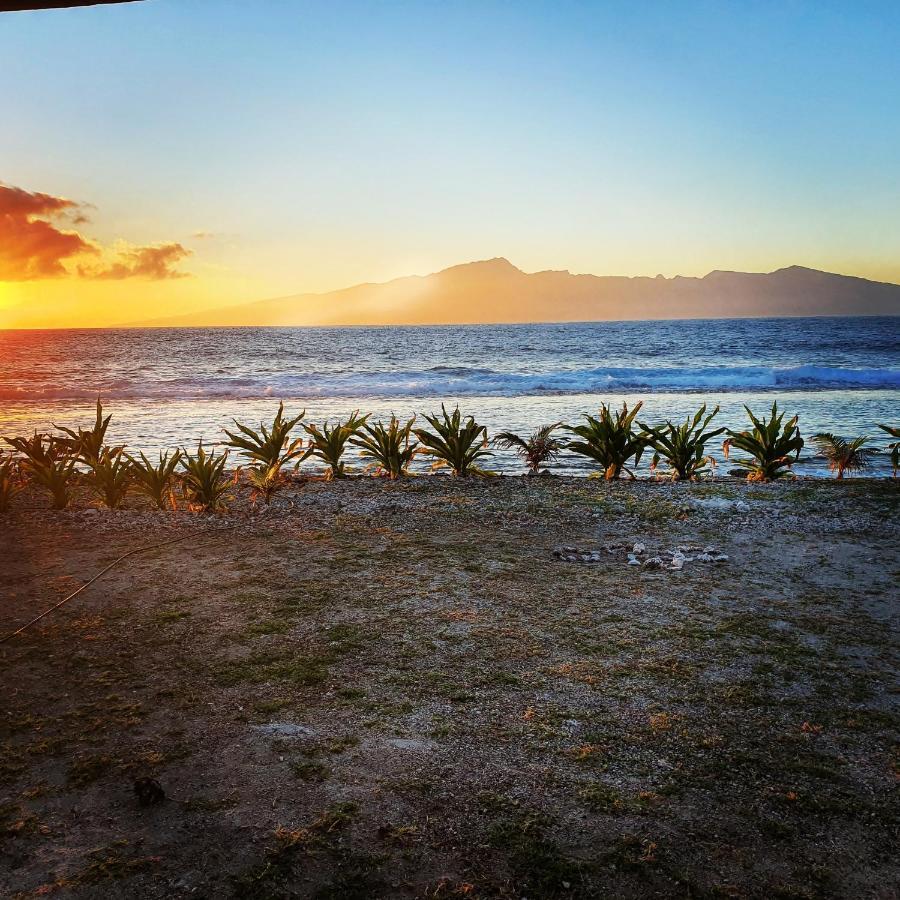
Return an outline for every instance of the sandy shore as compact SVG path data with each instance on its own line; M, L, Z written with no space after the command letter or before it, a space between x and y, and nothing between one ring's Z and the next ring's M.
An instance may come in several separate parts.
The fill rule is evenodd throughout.
M22 507L0 522L0 632L6 633L57 601L127 550L179 537L172 545L131 557L26 635L0 645L0 895L106 897L880 897L898 897L897 700L900 482L873 481L682 485L515 478L472 480L421 478L397 485L367 479L298 485L260 516L240 500L231 515L211 518L136 510L52 512ZM141 807L131 787L134 777L155 777L169 795L163 803Z

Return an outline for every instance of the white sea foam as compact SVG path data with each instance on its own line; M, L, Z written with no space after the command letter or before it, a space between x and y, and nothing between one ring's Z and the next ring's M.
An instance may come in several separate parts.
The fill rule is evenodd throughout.
M379 371L358 371L350 373L261 374L255 377L229 377L223 374L194 377L122 379L91 385L52 385L32 382L0 386L0 401L68 400L91 399L99 391L105 400L151 400L252 399L269 397L304 398L504 397L627 392L649 392L654 393L817 390L838 389L900 389L900 368L848 368L807 365L794 367L656 367L565 369L529 372L507 372L484 368L436 367L421 370Z

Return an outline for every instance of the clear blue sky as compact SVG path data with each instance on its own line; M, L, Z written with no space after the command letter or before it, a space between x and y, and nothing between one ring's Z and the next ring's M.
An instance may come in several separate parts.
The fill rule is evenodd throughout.
M711 268L763 270L794 263L900 281L900 4L891 2L432 3L148 2L119 7L0 15L0 181L94 204L89 236L102 242L181 240L193 250L191 291L234 284L235 298L333 288L500 254L526 270L561 268L605 274L703 274Z

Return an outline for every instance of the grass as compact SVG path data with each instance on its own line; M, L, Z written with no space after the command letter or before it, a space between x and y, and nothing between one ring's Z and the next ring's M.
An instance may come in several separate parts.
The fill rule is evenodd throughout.
M59 878L91 868L103 892L148 893L190 872L204 895L277 897L300 889L310 896L390 896L398 883L413 896L729 896L767 896L804 889L822 897L851 896L890 882L892 791L900 757L891 753L898 721L884 701L896 653L888 598L896 551L885 543L873 490L849 500L824 483L810 499L802 562L780 563L786 526L776 520L748 541L733 521L715 543L730 547L734 564L645 580L624 568L624 554L599 567L560 567L550 556L554 546L644 537L642 512L659 499L677 504L682 488L532 481L527 488L498 479L496 509L472 501L481 491L448 479L431 485L392 485L404 499L403 544L366 527L353 507L334 517L332 497L347 497L349 484L309 485L301 539L293 538L293 521L245 527L210 567L194 566L189 544L141 568L115 573L74 608L3 652L13 691L0 727L6 827L25 822L8 841L27 861L7 876L16 891L38 887L35 847L54 855L71 843L108 849L125 826L101 819L90 832L58 811L95 803L140 832L146 842L89 857L72 854ZM151 812L131 806L128 777L140 771L159 778L174 802ZM78 542L78 572L135 537L124 530ZM713 516L700 510L660 526L660 544L687 542ZM17 581L24 564L14 557L10 570L17 608L44 599L41 582ZM311 728L309 736L265 739L253 725L287 721ZM429 530L431 504L443 513L447 494L460 498L451 531ZM786 517L799 484L759 489ZM86 533L68 523L44 539L55 553ZM376 488L354 486L366 516L379 522ZM355 552L357 563L335 579L336 560ZM622 508L595 520L597 496ZM172 856L169 827L178 820L179 847ZM541 511L540 529L525 516L528 503ZM851 566L832 555L837 533ZM193 538L218 525L200 521L189 532ZM197 787L198 780L229 786L220 792ZM886 594L870 597L874 571Z

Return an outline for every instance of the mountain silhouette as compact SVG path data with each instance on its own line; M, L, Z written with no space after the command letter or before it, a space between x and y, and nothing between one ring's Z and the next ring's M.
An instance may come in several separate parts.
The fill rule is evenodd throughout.
M299 294L138 323L152 326L227 325L363 325L495 323L788 316L900 315L900 286L794 266L763 274L714 270L703 277L649 277L599 276L550 270L526 274L503 257L457 265L426 276L406 276L383 283L365 283L327 293Z

